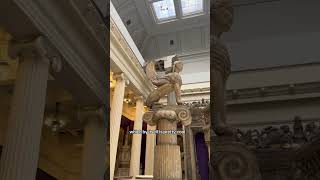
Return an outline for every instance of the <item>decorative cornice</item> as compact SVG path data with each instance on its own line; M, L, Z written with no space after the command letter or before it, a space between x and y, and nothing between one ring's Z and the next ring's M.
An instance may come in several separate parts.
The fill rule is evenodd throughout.
M270 71L282 69L294 68L301 67L302 67L319 66L320 64L319 62L309 62L311 63L296 64L288 65L284 65L271 67L259 68L252 69L236 70L232 71L233 74L238 73L246 73L255 72Z
M210 93L210 87L206 87L202 88L198 88L190 89L181 90L182 95L193 94L199 94L206 93Z
M291 119L274 119L274 120L259 122L247 122L243 123L235 122L230 122L229 124L234 127L241 128L259 127L268 126L277 126L285 124L292 124L295 122ZM320 118L320 117L318 118L303 118L300 120L304 123L307 123L318 122Z
M210 50L208 49L203 49L205 50L192 51L179 53L177 54L179 58L180 59L184 61L185 62L191 61L193 63L199 61L204 61L202 60L208 61L209 58L210 60ZM208 59L203 59L206 58Z
M106 104L106 100L105 85L107 81L105 67L105 63L108 57L106 55L106 44L102 44L98 39L93 31L91 26L84 19L75 3L68 1L59 1L59 3L54 0L41 1L23 0L14 0L15 4L28 16L30 20L38 29L57 49L71 68L72 68L78 77L82 79L84 84L81 87L87 86L97 99L92 101L97 101L102 104Z
M256 103L270 101L275 101L292 100L304 98L311 98L320 97L320 82L312 82L314 83L309 83L289 84L274 86L261 87L242 89L231 89L227 90L227 105L231 105L252 103ZM205 97L203 96L210 98L210 87L204 87L200 88L193 88L181 90L182 96L182 102L191 102L198 101L200 96ZM165 102L167 100L162 97L161 102Z
M86 24L91 30L92 35L94 35L95 39L99 42L101 46L107 48L107 43L108 43L106 34L108 33L107 30L106 26L104 24L103 20L99 14L99 13L92 2L93 1L87 0L78 1L74 0L71 0L72 5L77 9L80 16Z
M255 98L264 98L271 97L288 96L297 97L297 95L319 93L318 95L320 98L320 82L316 82L312 83L290 84L276 86L262 87L243 89L238 89L228 90L227 93L227 99L229 102L237 100L247 100Z
M152 91L153 87L150 81L146 76L141 64L140 64L138 59L128 43L115 23L112 17L110 17L110 50L111 64L113 63L118 68L122 71L129 80L134 87L138 91L137 94L141 94L142 96L147 97L150 92Z

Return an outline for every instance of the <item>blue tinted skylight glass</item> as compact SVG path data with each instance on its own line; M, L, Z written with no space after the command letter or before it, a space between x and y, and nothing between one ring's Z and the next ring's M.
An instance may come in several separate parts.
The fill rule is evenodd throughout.
M175 7L174 4L173 0L160 0L162 1L153 2L153 6L157 19L160 21L171 19L176 17Z
M203 12L203 0L181 0L182 12L183 16L185 16L199 13Z

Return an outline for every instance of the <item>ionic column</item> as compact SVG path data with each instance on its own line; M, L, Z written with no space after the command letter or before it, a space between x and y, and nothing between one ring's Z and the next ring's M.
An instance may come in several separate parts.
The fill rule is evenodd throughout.
M14 91L8 123L8 127L0 164L0 180L35 180L38 162L42 125L44 114L46 96L47 82L49 74L48 72L50 64L55 65L53 70L59 71L61 67L59 54L50 53L56 50L50 48L48 43L42 38L40 37L31 42L15 44L11 44L9 47L9 54L14 58L18 57L20 62L17 73Z
M125 78L123 73L114 74L113 80L114 78L116 81L116 83L112 100L110 116L110 179L113 179L115 170L115 167L117 152L119 135L123 105L124 95L126 83L127 82Z
M152 126L157 125L160 132L157 136L157 144L155 148L154 167L154 180L163 180L167 179L174 180L182 180L181 162L180 147L177 143L177 134L173 133L177 130L177 123L181 121L182 125L189 126L191 123L191 116L190 112L186 107L180 106L165 106L165 107L148 112L144 113L143 119L146 123ZM165 131L169 131L166 134Z
M140 164L141 148L142 134L133 134L132 141L131 153L130 168L129 174L134 177L137 175L139 175ZM138 97L136 101L136 116L134 124L134 130L141 131L143 123L142 118L144 111L144 106L143 97Z
M105 170L106 161L105 156L106 149L105 148L107 144L106 131L106 127L103 121L103 117L105 112L105 110L101 108L100 109L94 108L86 108L81 110L79 114L80 119L84 124L84 144L82 162L81 180L87 180L100 179L102 180L104 176Z
M156 134L150 134L150 133L146 135L146 147L145 164L145 175L153 175L154 167L154 154L156 143ZM154 131L156 130L156 126L153 126L147 125L147 131Z

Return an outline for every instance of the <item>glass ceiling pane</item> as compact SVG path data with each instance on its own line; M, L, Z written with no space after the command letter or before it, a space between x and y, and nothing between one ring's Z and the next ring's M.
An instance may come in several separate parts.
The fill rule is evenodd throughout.
M181 0L182 10L183 17L184 16L200 13L203 12L203 0Z
M157 19L160 21L171 19L176 17L175 7L174 4L173 0L160 0L162 1L153 2L153 6Z

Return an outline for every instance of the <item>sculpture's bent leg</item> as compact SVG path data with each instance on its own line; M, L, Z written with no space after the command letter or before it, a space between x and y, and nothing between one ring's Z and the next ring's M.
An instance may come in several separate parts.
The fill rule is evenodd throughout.
M174 85L174 89L176 97L176 101L178 105L182 105L181 96L181 85L177 83L175 84Z
M173 85L171 84L165 84L161 86L157 89L156 89L150 93L148 97L147 96L146 104L148 107L152 107L151 106L154 102L158 102L161 98L162 97L163 97L167 94L168 94L173 91Z

